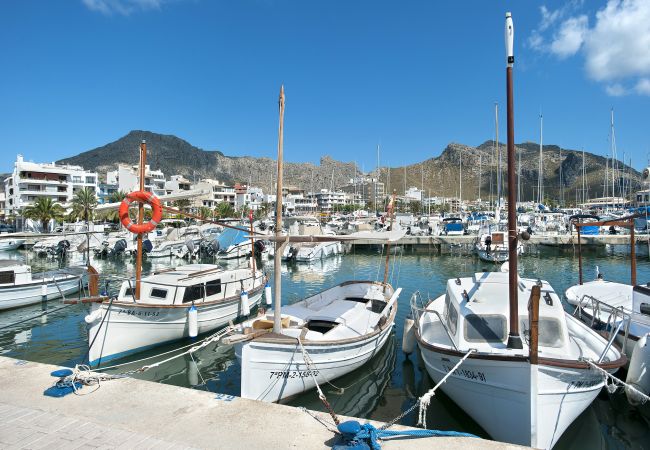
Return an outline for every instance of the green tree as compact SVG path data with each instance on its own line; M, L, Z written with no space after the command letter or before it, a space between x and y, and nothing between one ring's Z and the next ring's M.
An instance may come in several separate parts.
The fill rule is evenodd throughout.
M210 208L205 206L203 206L199 208L198 212L198 216L202 217L209 220L212 216L214 211Z
M235 213L235 211L231 204L227 202L222 202L217 205L216 210L218 217L221 218L233 217Z
M53 202L51 198L47 197L38 197L32 206L25 207L23 211L23 216L30 219L40 221L44 230L46 230L48 222L52 219L57 220L61 220L65 214L65 210L60 204Z
M72 201L72 210L70 215L72 219L82 219L87 222L92 221L94 214L94 209L97 205L97 200L95 191L87 187L86 187L77 191Z
M185 212L191 205L191 201L188 199L180 199L173 202L174 207L179 210Z
M422 209L422 205L420 201L411 201L409 205L410 211L412 214L417 215L421 213Z
M123 201L127 194L126 192L120 190L120 191L113 192L108 198L108 202L111 203L119 203Z

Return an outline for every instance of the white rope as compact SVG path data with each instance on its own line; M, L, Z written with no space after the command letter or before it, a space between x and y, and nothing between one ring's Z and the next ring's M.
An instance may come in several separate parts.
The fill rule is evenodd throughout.
M302 343L302 341L299 336L297 339L300 346L304 361L307 366L309 370L310 375L314 382L319 395L319 398L326 401L326 398L319 385L314 374L315 370L315 365L306 351Z
M615 392L616 388L621 386L628 390L632 393L635 400L643 404L650 400L650 396L647 395L637 389L633 386L627 383L612 375L608 372L589 360L584 361L593 368L600 372L604 375L606 380L611 378L613 384L607 386L608 391L611 393ZM613 386L613 390L610 390L610 386Z
M88 365L78 364L74 367L72 374L65 377L60 383L72 386L76 394L77 391L75 383L79 383L90 386L95 385L99 387L101 381L105 381L124 378L137 373L141 373L188 354L191 354L222 338L233 331L233 327L229 326L206 338L198 344L196 344L187 350L165 359L143 367L116 374L109 374L93 371ZM160 355L168 354L170 352L165 352Z
M420 425L424 428L426 428L426 412L430 404L431 399L435 395L435 391L445 382L450 375L454 373L457 368L473 353L476 352L476 349L470 349L448 373L430 390L419 398L419 404L420 405L419 414L418 425Z

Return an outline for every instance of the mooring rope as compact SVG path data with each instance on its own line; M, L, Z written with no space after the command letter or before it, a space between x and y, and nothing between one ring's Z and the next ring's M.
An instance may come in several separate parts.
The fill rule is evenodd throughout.
M614 376L591 361L585 359L584 361L592 368L604 375L606 379L611 379L613 382L613 384L607 386L608 391L611 393L615 392L618 387L623 387L628 390L632 392L634 398L642 404L644 404L650 400L650 397L633 386Z
M304 347L302 341L299 336L297 339L300 346L304 361L307 366L309 370L308 371L311 377L315 384L318 394L319 398L324 405L337 427L340 423L338 417L329 403L325 395L321 389L316 379L316 374L315 376L316 369L314 364Z

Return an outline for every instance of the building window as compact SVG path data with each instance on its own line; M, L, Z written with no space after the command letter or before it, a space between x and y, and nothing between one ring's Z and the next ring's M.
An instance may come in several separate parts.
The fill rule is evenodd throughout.
M86 179L86 184L94 184L95 182L95 178L91 176L87 176Z
M82 183L82 178L79 176L73 176L72 179L73 183Z

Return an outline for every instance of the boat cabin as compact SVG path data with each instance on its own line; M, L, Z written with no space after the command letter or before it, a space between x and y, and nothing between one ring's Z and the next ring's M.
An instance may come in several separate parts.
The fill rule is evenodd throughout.
M141 284L140 300L134 300L135 284L134 280L123 281L117 300L123 302L145 304L190 306L194 304L199 304L218 301L234 297L238 300L242 290L250 291L254 287L260 285L260 278L264 276L260 273L256 284L250 274L250 269L243 268L239 269L224 270L221 266L209 264L190 264L162 271L142 279Z
M506 350L509 326L508 274L497 272L476 273L473 278L453 279L448 281L441 318L454 341L455 347L460 349L475 348L481 352ZM541 282L541 295L539 303L539 348L540 356L559 357L570 353L570 342L563 308L559 297L547 282L520 278L518 284L520 334L526 348L529 340L528 304L532 287ZM524 353L529 351L525 348Z
M0 285L10 285L30 283L32 279L31 267L22 263L17 260L0 260Z

